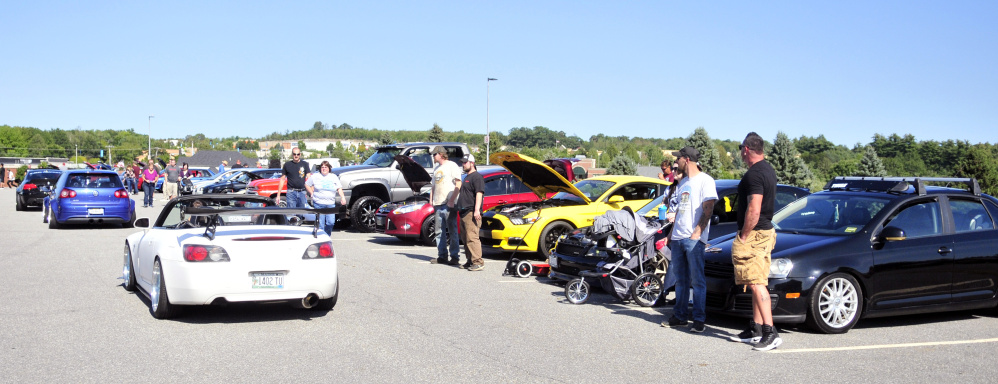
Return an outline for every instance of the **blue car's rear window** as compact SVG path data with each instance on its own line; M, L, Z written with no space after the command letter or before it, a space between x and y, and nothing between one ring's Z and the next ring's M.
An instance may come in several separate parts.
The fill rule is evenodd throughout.
M105 173L81 173L70 175L65 186L72 188L123 188L121 181L117 175Z

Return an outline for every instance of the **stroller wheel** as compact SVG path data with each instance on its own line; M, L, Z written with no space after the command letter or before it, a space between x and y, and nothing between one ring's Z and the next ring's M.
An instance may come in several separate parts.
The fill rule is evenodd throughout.
M656 276L654 272L649 272L638 276L631 285L631 296L638 305L645 307L650 307L654 305L662 293L662 284L660 279Z
M526 261L520 261L516 266L516 275L522 278L530 277L533 268L530 262Z
M589 284L579 277L570 281L566 286L565 291L565 295L569 302L576 304L583 304L588 300L590 293L590 288Z

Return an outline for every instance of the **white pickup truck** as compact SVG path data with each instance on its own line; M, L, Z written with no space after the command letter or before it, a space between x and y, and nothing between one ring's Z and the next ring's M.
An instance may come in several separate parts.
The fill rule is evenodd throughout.
M344 194L348 202L347 215L355 229L362 232L375 232L377 210L384 202L404 200L414 194L397 167L398 163L393 157L400 155L408 156L421 165L430 173L435 165L431 151L437 146L443 146L448 153L448 159L462 165L464 156L470 152L466 144L453 142L429 143L419 142L384 145L377 147L377 151L362 164L331 169L333 173L337 174L343 186Z

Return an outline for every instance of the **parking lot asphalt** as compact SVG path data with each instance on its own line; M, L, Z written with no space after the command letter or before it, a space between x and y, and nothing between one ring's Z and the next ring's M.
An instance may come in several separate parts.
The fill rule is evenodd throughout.
M487 252L485 271L476 272L430 263L436 250L387 236L342 230L333 233L333 244L340 268L340 300L329 313L295 309L283 304L247 304L189 308L181 318L163 321L151 318L147 299L122 290L120 276L125 235L137 231L116 226L76 226L52 231L43 223L41 210L14 211L14 189L0 189L0 273L0 382L210 382L227 381L338 382L796 382L826 381L929 382L941 381L993 382L997 370L993 357L998 351L998 316L986 310L863 320L845 335L822 335L801 327L779 326L785 344L771 352L754 352L749 345L726 341L726 337L740 331L746 320L709 314L704 335L659 326L671 313L671 308L642 308L599 292L585 305L573 305L564 300L563 287L541 276L524 279L501 275L508 254ZM165 204L158 193L155 208L139 208L138 217L153 217Z

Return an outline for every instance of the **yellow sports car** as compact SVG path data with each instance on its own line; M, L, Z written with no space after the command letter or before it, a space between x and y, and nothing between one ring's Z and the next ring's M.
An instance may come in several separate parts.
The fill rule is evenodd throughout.
M609 210L618 210L627 207L636 210L667 190L668 182L653 178L640 176L599 176L580 181L574 185L545 164L529 157L510 152L498 152L490 156L491 163L503 166L541 197L554 193L550 198L537 202L499 205L483 213L483 222L480 234L483 246L490 246L508 251L518 251L539 252L546 257L554 246L557 239L578 227L591 226L595 218Z

